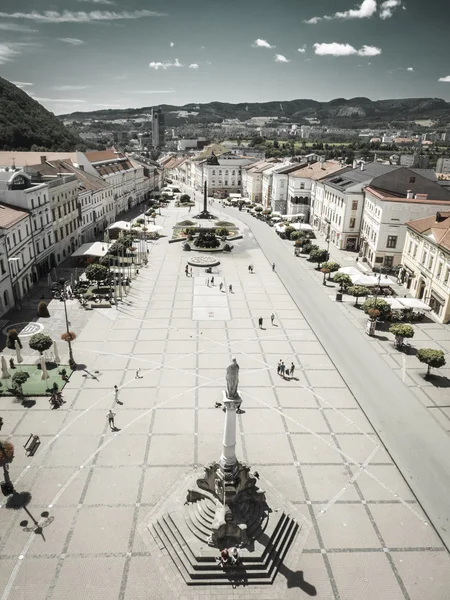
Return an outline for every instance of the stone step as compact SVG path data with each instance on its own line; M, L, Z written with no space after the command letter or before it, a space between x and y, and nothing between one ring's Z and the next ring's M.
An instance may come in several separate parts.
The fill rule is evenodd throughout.
M264 562L249 561L244 550L241 554L242 562L245 568L236 570L228 569L222 569L216 562L217 551L209 556L203 557L201 563L194 555L194 549L190 547L189 543L176 523L173 515L169 515L155 523L155 533L165 544L167 552L185 581L189 585L226 584L232 583L233 573L236 573L236 577L243 576L247 582L253 581L259 584L268 584L272 583L277 573L279 565L285 556L299 529L299 525L288 516L283 513L278 520L280 525L274 529L275 536L270 539L259 560Z

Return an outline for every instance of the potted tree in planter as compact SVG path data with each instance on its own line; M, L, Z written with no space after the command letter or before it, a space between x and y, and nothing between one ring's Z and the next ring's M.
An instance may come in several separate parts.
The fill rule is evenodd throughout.
M329 261L327 262L322 264L322 268L325 268L329 270L330 275L329 275L328 279L330 279L331 275L331 273L337 272L341 267L342 266L338 263L334 261Z
M395 347L400 350L403 346L404 340L405 338L409 339L413 338L414 334L414 330L412 326L408 324L398 323L390 326L389 331L391 333L395 336Z
M14 488L9 476L9 464L13 461L14 457L14 446L11 442L7 441L0 441L0 465L3 469L4 481L0 483L3 496L8 496L14 492Z
M339 284L340 287L340 291L341 295L345 291L352 285L352 281L350 276L348 274L342 273L336 273L333 278L333 281Z
M321 267L321 263L322 263L326 261L328 257L328 253L326 249L317 248L316 250L313 246L313 248L310 253L308 261L319 264L318 265L318 269L319 271Z
M354 297L355 297L356 301L354 306L358 308L358 301L360 297L364 297L368 295L370 291L367 287L363 286L355 285L357 286L352 286L348 288L347 293Z
M18 396L23 396L23 392L22 385L27 381L29 377L28 373L23 371L19 371L14 374L12 378L12 382Z
M427 348L422 348L417 351L417 357L419 361L427 365L427 371L425 375L425 379L429 377L431 368L440 368L446 364L445 356L443 351Z
M324 266L321 266L323 267L319 270L323 273L323 285L326 286L326 275L330 273L330 269ZM325 266L328 263L324 263Z
M20 348L22 348L22 344L17 331L16 329L9 329L7 333L7 337L6 344L9 349L15 349L15 345L16 341L17 341Z
M52 339L48 336L41 333L37 333L30 337L29 344L30 348L39 352L42 357L44 352L50 348L53 344Z

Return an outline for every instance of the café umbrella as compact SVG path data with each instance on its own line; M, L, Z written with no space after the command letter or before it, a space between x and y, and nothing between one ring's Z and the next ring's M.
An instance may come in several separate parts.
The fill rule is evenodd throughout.
M23 358L21 354L21 348L18 340L15 341L16 359L17 363L19 364L23 362Z
M2 372L1 379L9 379L11 376L9 372L8 372L6 360L4 356L2 354L1 361L1 368Z
M61 361L58 351L57 345L55 341L53 343L53 350L55 361L58 365Z
M49 378L48 372L47 371L45 358L43 355L41 358L41 368L42 372L41 376L41 380L45 380Z

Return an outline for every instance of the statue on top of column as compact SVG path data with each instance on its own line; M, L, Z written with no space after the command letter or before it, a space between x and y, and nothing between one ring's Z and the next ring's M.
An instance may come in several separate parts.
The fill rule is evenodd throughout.
M232 363L227 367L226 374L227 392L226 394L228 399L230 400L239 398L238 393L239 371L240 367L237 363L236 358L232 357Z

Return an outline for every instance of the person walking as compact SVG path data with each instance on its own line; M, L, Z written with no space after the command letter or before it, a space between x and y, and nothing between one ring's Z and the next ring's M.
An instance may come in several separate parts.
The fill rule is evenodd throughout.
M211 279L211 285L214 286L214 276L212 276Z
M249 264L248 269L249 275L251 272L251 264L250 266Z
M209 278L206 278L206 284L209 288Z
M142 368L138 368L135 375L135 378L138 379L142 378L141 373L140 375L141 369Z
M272 313L270 319L271 317L271 325L274 326L274 323L275 315L276 314Z
M231 283L229 286L229 292L232 293L233 293L233 289Z
M188 211L190 214L191 210L191 206L190 205Z
M112 432L115 428L115 425L114 420L115 416L116 416L114 412L110 409L107 415L108 422L111 430Z
M277 366L277 374L280 375L281 375L281 368L282 360L280 359Z
M285 374L285 365L284 361L282 361L280 367L280 373L283 378Z
M290 376L293 377L294 375L295 370L295 366L293 362L291 362L290 371Z
M275 263L272 263L272 271L275 272Z
M222 281L219 286L220 292L222 292L223 286L224 285Z
M187 278L189 275L189 267L187 264L185 268L185 274Z
M119 401L119 393L118 386L116 385L114 385L114 392L115 402L118 403Z
M193 274L193 269L191 265L190 270L190 275L192 278Z
M259 324L259 328L262 329L263 329L263 318L261 317L260 316L258 320Z

